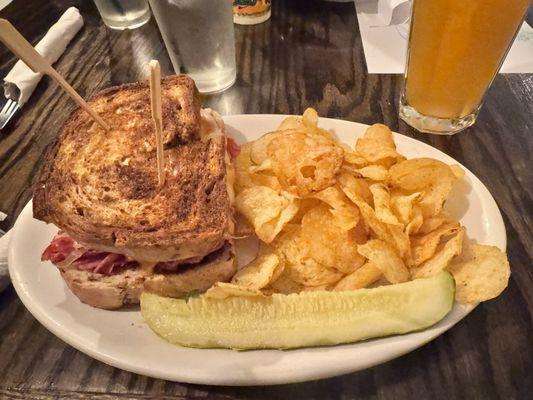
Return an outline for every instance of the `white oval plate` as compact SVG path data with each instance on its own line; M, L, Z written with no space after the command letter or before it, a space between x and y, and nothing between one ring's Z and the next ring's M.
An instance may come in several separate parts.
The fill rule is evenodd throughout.
M40 255L58 228L32 218L31 201L21 213L15 225L9 253L9 269L15 289L28 310L50 331L69 344L92 357L118 368L153 377L183 382L218 385L261 385L290 383L329 377L356 371L387 361L413 350L442 334L469 313L474 308L456 305L446 317L433 327L419 332L366 341L355 344L301 349L286 351L268 350L239 352L219 349L192 349L173 346L155 335L144 323L138 310L105 311L82 304L67 288L55 267L48 262L40 263ZM447 207L467 228L469 236L481 243L492 244L506 250L506 236L502 217L494 200L486 188L470 171L466 170L466 175ZM224 118L230 132L238 142L255 139L264 133L275 129L284 116L280 115L237 115ZM395 134L395 141L400 152L409 158L422 156L435 158L451 164L458 162L431 146L399 134ZM332 131L345 143L353 145L356 137L361 136L368 126L361 124L339 120L320 118L320 126Z

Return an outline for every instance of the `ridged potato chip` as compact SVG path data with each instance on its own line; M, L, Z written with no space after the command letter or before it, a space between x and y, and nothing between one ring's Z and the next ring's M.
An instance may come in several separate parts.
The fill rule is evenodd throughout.
M437 215L424 219L424 220L417 233L421 234L425 234L433 231L442 225L446 223L450 223L455 222L447 213L442 212Z
M418 266L432 257L435 253L442 237L452 235L458 232L461 228L458 222L453 222L442 225L433 231L423 235L415 235L410 238L411 244L411 249L413 260L413 265Z
M341 188L351 201L354 202L347 192L351 193L352 197L356 197L368 204L373 205L373 196L370 191L368 182L364 179L358 178L350 174L345 172L341 172L337 178L337 180Z
M404 158L396 151L396 147L390 130L386 125L380 124L374 124L367 129L362 138L359 138L356 142L355 148L357 153L358 154L370 162L377 162L389 158L394 160Z
M363 200L355 188L352 179L347 179L339 178L339 182L342 189L349 199L357 205L360 211L363 220L378 238L390 244L395 247L401 257L410 265L410 245L409 238L401 226L387 224L379 220L373 208Z
M411 223L417 212L412 210L416 204L418 200L421 196L422 192L416 192L409 195L404 195L401 193L392 193L390 197L390 207L401 223L405 225ZM420 220L420 225L422 222Z
M353 290L367 287L381 278L383 274L381 270L372 262L367 262L352 273L346 276L339 281L335 286L333 290L338 291Z
M462 246L464 235L464 228L461 228L458 232L443 245L439 245L440 249L438 249L434 256L421 265L420 267L412 269L412 275L414 279L423 278L428 278L436 275L441 271L446 269L454 257L460 254L462 250Z
M296 223L294 224L300 223L307 212L316 207L322 203L319 199L311 197L307 197L300 200L300 204L298 212L295 216L291 221L291 223Z
M394 213L391 208L391 201L389 192L386 186L382 184L372 184L369 188L373 196L374 208L375 214L378 219L382 222L392 225L402 225Z
M456 300L461 303L476 303L494 298L501 294L508 284L510 273L510 266L506 254L496 247L476 244L470 244L463 252L463 254L455 259L448 269L452 274L456 282Z
M283 273L273 282L268 286L262 290L263 293L268 295L269 294L278 293L287 295L289 294L302 292L306 288L303 285L293 280L290 275L288 269L284 269Z
M275 138L288 132L284 131L276 131L267 133L251 143L250 154L250 158L253 163L257 165L260 165L269 159L267 151L268 146L271 141Z
M388 170L384 167L380 165L369 165L363 167L359 169L355 169L354 171L361 175L363 178L367 178L374 181L384 181L388 179Z
M295 216L298 211L298 199L287 193L278 193L274 190L268 187L262 186L254 186L243 190L243 191L237 195L235 203L239 212L243 214L252 225L258 237L266 243L270 243L290 220Z
M331 186L313 195L313 198L317 199L329 205L331 208L330 212L335 218L334 222L342 228L342 229L349 230L355 227L359 220L359 213L358 209L345 195L337 186Z
M260 290L267 286L278 277L280 276L284 268L284 264L275 253L259 253L257 257L251 262L236 272L230 283L250 289Z
M364 260L357 251L357 245L355 231L344 229L335 223L331 223L333 217L327 205L321 205L307 212L302 221L301 237L304 241L307 252L307 257L312 258L320 264L327 268L336 269L344 273L350 273L363 264Z
M236 171L234 188L236 193L237 194L246 188L252 187L254 184L252 180L251 175L248 169L252 166L252 162L250 156L251 149L253 142L243 143L240 147L240 151L235 161L235 169Z
M418 205L414 205L411 211L411 215L412 215L410 220L407 224L405 228L405 233L409 236L413 234L418 233L420 229L424 222L423 214L421 209Z
M355 170L359 168L361 168L365 166L369 163L366 159L359 155L354 151L347 146L343 145L344 153L344 163L349 165L345 165L352 168Z
M294 264L289 264L285 267L288 272L290 279L307 287L314 287L324 285L333 284L339 281L344 276L341 272L335 269L325 267L324 265L320 264L312 258L307 258L300 261L300 263Z
M427 158L418 158L402 161L392 166L389 171L389 183L393 186L408 191L422 191L423 194L420 200L419 204L425 217L437 215L442 209L444 203L457 179L457 178L450 166L438 160Z
M236 169L234 189L237 195L245 189L255 186L265 186L277 191L281 191L281 186L276 176L271 173L266 172L253 163L250 157L251 149L253 142L249 142L242 145L241 146L240 152L235 161L235 171Z
M205 292L204 297L218 299L222 299L230 297L257 296L264 296L260 291L241 286L231 283L217 282L210 288Z
M357 251L371 262L378 268L379 268L387 280L392 283L399 283L409 280L409 272L403 261L392 246L383 240L371 240L364 244L359 246L358 247Z
M336 175L339 171L343 160L343 150L331 141L321 136L315 135L310 135L300 132L293 132L275 137L268 145L268 154L272 161L273 171L284 189L302 197L325 188L334 184Z

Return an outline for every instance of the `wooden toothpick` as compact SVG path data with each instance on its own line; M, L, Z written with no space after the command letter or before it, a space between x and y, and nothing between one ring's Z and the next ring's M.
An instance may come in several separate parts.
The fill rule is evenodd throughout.
M36 73L40 73L48 75L60 85L66 93L70 95L82 109L83 109L103 128L108 132L109 126L103 120L65 80L34 48L16 29L10 22L4 19L0 19L0 40L31 69Z
M150 70L150 84L151 106L152 117L154 122L156 140L157 158L158 182L160 186L164 185L165 177L163 151L162 113L161 100L161 86L160 65L157 60L151 60L149 64Z

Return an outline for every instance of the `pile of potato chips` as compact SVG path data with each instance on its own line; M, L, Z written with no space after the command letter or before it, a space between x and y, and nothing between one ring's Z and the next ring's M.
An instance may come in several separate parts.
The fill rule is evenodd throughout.
M328 132L318 127L318 116L315 110L307 109L302 117L289 117L282 122L278 129L242 146L236 162L236 208L247 223L238 226L240 236L255 233L262 243L257 257L237 273L231 283L217 283L206 295L213 297L241 296L278 293L287 294L313 290L348 290L403 282L414 279L430 277L443 270L451 271L457 283L456 299L462 303L474 303L490 299L500 294L507 286L510 270L506 255L496 247L480 245L465 246L465 229L442 208L454 185L465 174L458 165L450 166L438 160L427 158L407 159L397 152L391 131L386 125L376 124L368 128L363 137L356 140L354 149L342 144Z

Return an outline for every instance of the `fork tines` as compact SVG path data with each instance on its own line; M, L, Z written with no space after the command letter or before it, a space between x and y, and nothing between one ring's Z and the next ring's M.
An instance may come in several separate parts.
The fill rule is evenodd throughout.
M13 99L6 99L6 101L3 106L0 112L0 130L4 128L15 113L18 110L19 106L17 102L12 100Z

